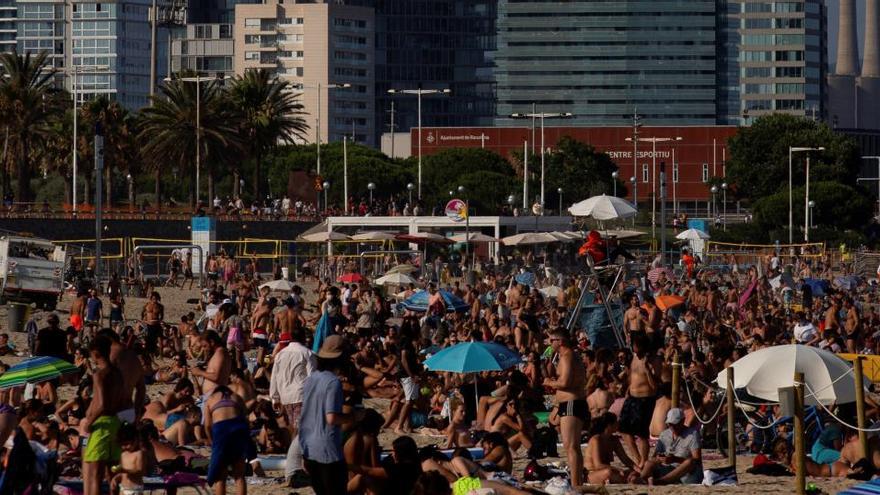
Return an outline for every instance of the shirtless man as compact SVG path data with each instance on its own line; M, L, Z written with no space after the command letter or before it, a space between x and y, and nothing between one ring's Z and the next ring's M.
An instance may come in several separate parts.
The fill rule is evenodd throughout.
M633 295L630 300L630 306L624 314L624 326L627 338L631 340L634 335L639 334L644 334L647 322L645 318L642 310L639 306L639 298Z
M145 407L146 389L143 368L136 352L122 345L116 332L111 329L107 328L101 330L98 335L111 341L110 362L122 372L123 383L122 406L117 415L121 421L134 424L142 416Z
M649 429L655 405L659 381L659 373L662 365L656 356L651 356L648 352L648 344L645 336L634 336L632 344L633 355L630 367L630 380L627 397L622 408L620 418L620 431L623 436L624 443L634 455L634 461L641 468L648 459L649 449Z
M555 367L556 379L545 378L542 385L556 389L555 399L558 405L558 413L563 447L567 453L567 460L571 471L570 476L572 487L580 487L583 483L583 455L580 447L581 431L589 425L590 414L586 399L586 387L587 381L586 370L581 359L576 355L570 338L564 330L554 330L550 335L550 344L557 357L557 362Z
M627 455L616 433L619 425L617 417L612 413L607 412L594 419L591 435L586 448L584 467L588 473L588 480L591 485L603 485L607 483L625 483L630 472L624 471L612 465L615 455L619 458L621 462L630 470L635 469L635 464Z
M82 460L83 491L85 495L100 495L101 480L109 479L109 467L118 463L121 453L120 447L117 441L117 435L121 422L116 416L123 408L124 396L122 372L110 362L112 341L104 337L99 337L92 342L89 349L91 357L97 368L93 375L93 396L84 418L80 421L79 428L81 435L88 436L88 443L84 450Z
M252 330L252 335L253 345L258 348L258 362L262 362L266 352L269 348L268 339L268 335L274 323L272 316L272 306L270 306L268 295L270 291L267 287L260 290L260 296L251 317L250 326Z
M846 344L848 352L857 353L857 343L859 335L860 323L860 317L857 309L853 303L852 299L848 298L844 300L844 308L846 311L846 318L844 326L846 334Z
M825 314L825 330L832 329L837 330L841 327L838 316L840 308L838 300L832 299L831 305L828 309Z
M217 332L210 330L204 333L201 337L202 348L205 350L205 355L210 356L205 369L195 368L189 370L193 377L198 377L204 379L201 385L202 397L203 417L208 413L204 406L216 387L221 386L228 387L231 371L231 360L221 338Z
M72 302L70 310L70 323L77 331L81 331L84 327L84 323L86 314L87 306L88 294L84 292L77 295L76 299Z
M871 468L870 472L866 473L868 477L864 479L870 479L870 476L880 470L880 437L873 436L869 438L867 447L869 463L862 462L860 466L856 467L864 458L861 451L861 446L857 430L848 429L845 434L846 442L840 452L840 458L838 462L843 464L851 470L859 470L864 471L864 468Z
M157 292L153 292L150 296L150 300L144 307L142 313L142 319L146 326L146 350L152 355L158 354L158 342L163 330L162 326L164 318L164 306L160 303L161 297Z

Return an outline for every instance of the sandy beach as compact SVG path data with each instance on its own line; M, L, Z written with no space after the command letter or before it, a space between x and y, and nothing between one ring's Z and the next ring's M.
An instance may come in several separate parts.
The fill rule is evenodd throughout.
M737 462L738 486L732 487L675 486L654 487L626 485L609 485L607 490L613 494L641 494L645 493L668 494L729 493L772 494L792 493L794 489L794 478L779 478L751 475L745 472L752 464L752 456L739 456ZM198 297L198 290L182 290L174 288L159 288L166 311L166 321L175 321L184 313L194 309L186 300ZM275 479L251 480L248 493L259 495L284 493L313 494L310 488L291 490L282 481L283 472L271 472L267 474ZM842 479L811 479L826 493L833 494L852 486L858 482ZM139 315L146 300L139 298L126 298L126 316L130 319ZM708 468L725 466L728 462L713 451L704 451L704 456L712 460L706 460L704 464ZM150 400L160 399L172 385L160 385L148 386L148 393ZM444 443L443 438L413 434L414 438L419 446ZM24 333L14 333L9 337L17 349L27 349L27 339ZM62 322L66 322L67 311L73 298L67 294L58 309ZM389 401L381 399L368 399L365 404L383 413ZM519 476L528 461L521 452L516 459L514 474ZM59 391L61 401L69 399L76 390L70 386L62 386ZM380 439L383 446L389 446L396 435L392 432L383 432ZM6 329L6 310L3 306L0 310L0 325ZM22 357L6 356L1 360L8 364L20 361ZM36 318L39 326L43 326L46 313L36 312ZM309 284L302 284L310 298L314 298ZM560 461L560 459L547 458L539 461L543 464ZM229 483L227 492L232 493L233 485ZM181 493L190 493L194 490L182 490Z

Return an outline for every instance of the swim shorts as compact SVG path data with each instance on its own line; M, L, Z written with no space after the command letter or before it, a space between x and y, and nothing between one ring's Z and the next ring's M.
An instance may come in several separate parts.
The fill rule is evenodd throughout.
M99 462L114 463L119 461L121 456L121 449L117 439L118 431L121 425L121 421L115 416L101 416L91 424L91 431L88 438L88 442L83 453L83 460L86 462Z

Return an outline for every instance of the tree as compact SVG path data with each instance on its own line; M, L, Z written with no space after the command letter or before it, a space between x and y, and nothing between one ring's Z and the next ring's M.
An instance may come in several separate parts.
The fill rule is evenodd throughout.
M810 168L811 182L832 181L844 184L855 185L860 163L858 146L850 137L835 132L825 124L804 118L782 114L774 114L757 119L751 127L742 127L729 141L730 157L726 165L728 183L733 184L736 195L741 199L756 200L772 195L784 189L787 193L789 178L789 147L825 147L824 152L810 152L811 164ZM805 152L794 154L792 173L794 187L805 185Z
M243 75L237 76L228 92L229 100L237 113L243 136L247 138L247 148L254 165L252 183L254 198L260 198L266 189L261 178L262 157L265 152L280 143L292 143L296 140L304 141L309 127L304 118L305 113L299 99L300 95L293 93L289 81L278 80L265 69L247 70ZM236 167L233 188L238 189L238 170Z
M555 150L545 157L545 204L549 207L557 203L559 198L557 191L561 187L567 203L571 204L601 194L612 195L614 190L612 173L618 170L617 166L606 153L597 151L593 146L566 136L559 141ZM618 179L617 190L618 195L625 195L626 189L625 184ZM537 168L540 174L540 158Z
M872 201L864 189L830 181L810 182L810 200L816 204L813 210L813 224L826 227L831 231L841 231L849 229L862 229L873 207ZM755 222L766 232L771 231L782 232L787 240L789 198L787 189L756 201L753 208ZM802 236L805 214L805 188L801 186L792 190L792 213L794 220L794 239Z
M72 148L73 110L71 109L50 120L48 131L43 146L42 165L47 171L56 173L64 179L64 202L72 205L72 169L71 158Z
M50 116L60 109L52 84L56 71L48 65L46 51L33 56L29 53L22 55L15 53L0 53L0 61L5 77L0 78L0 113L8 130L10 152L8 156L14 159L17 182L17 201L26 202L31 198L30 180L35 161L35 154L32 149L40 144L48 132Z
M443 205L450 199L448 192L452 190L455 196L458 186L464 186L466 195L472 203L472 209L486 214L495 213L505 202L508 195L516 192L519 186L514 169L508 161L494 152L476 148L456 148L441 151L433 155L423 157L423 173L422 194L424 202L429 205Z
M113 194L112 179L114 170L119 171L130 171L139 160L139 153L134 138L136 134L135 119L123 106L104 97L100 97L85 104L82 109L80 122L85 131L79 133L78 151L86 170L91 170L91 165L94 160L94 136L99 125L104 137L104 169L105 173L104 182L105 203L109 209L112 205L112 198Z
M231 166L240 155L244 145L244 138L240 136L236 114L230 107L217 81L202 83L200 98L200 115L198 127L196 118L197 108L197 83L175 79L159 86L161 96L155 99L153 106L142 110L138 136L142 144L141 151L146 165L159 173L172 166L179 173L195 176L197 140L197 129L199 129L201 166L208 174L208 197L213 199L215 178L218 170L224 166ZM195 197L193 189L190 193L190 203L195 205Z

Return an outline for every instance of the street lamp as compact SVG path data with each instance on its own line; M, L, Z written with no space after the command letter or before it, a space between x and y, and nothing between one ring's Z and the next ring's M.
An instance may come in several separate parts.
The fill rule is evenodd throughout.
M371 182L369 183L368 183L367 187L369 191L369 203L372 208L373 200L373 192L376 187L375 183Z
M418 185L418 192L417 196L420 200L422 196L422 105L421 101L423 95L446 94L450 94L452 89L406 89L402 90L394 89L390 89L386 92L390 94L417 94L418 106L418 177L417 181Z
M726 192L728 188L728 184L724 181L721 186L722 190L722 209L723 213L722 216L722 220L723 230L726 231Z
M714 222L717 210L716 203L716 195L718 191L718 187L713 185L710 189L712 196L712 203L710 215L711 220Z
M790 147L789 148L789 231L789 244L793 244L793 195L792 191L793 187L793 167L792 163L793 157L793 153L799 152L824 151L824 147ZM809 202L809 156L806 162L806 190L805 201ZM808 240L808 236L807 229L805 229L805 240Z
M613 184L613 196L617 197L617 180L619 176L619 172L618 171L614 171L611 175Z
M637 178L631 175L630 182L633 188L633 208L638 209L637 201L638 199ZM634 214L632 223L635 227L635 216Z
M415 208L414 207L412 200L412 192L414 188L414 186L412 183L408 183L406 186L409 196L409 204L411 209Z
M129 206L129 211L132 212L134 208L134 198L133 177L129 172L126 176L128 186Z
M809 225L810 229L811 229L815 228L814 221L814 210L813 210L816 205L814 201L810 200L808 203L809 215Z
M201 138L200 113L201 83L206 81L230 79L230 76L196 76L188 77L178 77L177 80L187 82L196 82L196 168L195 200L197 208L200 200L200 188ZM170 82L172 78L165 78L164 82Z
M542 112L538 113L529 113L525 114L515 113L510 115L510 117L515 119L536 118L540 118L541 136L541 179L540 202L543 206L545 202L545 151L546 153L545 143L544 120L547 118L569 118L573 117L573 113L551 113Z
M324 181L322 185L323 187L325 199L325 208L323 209L327 210L329 208L328 201L328 193L330 185L330 182L326 181Z
M559 215L562 216L563 214L563 188L559 187L561 188L556 189L559 196Z
M109 71L110 67L107 65L74 65L64 72L72 77L71 84L71 90L73 102L73 135L72 158L72 210L75 217L77 210L77 186L78 164L77 157L78 109L79 96L81 92L77 87L78 74L88 72L96 73Z
M676 141L674 142L682 141L684 138L680 137L669 138L653 137L637 138L637 142L647 142L652 143L652 174L651 178L652 190L652 238L656 243L656 198L657 194L656 187L656 171L657 165L656 156L656 146L658 142L661 143ZM625 140L629 142L633 142L633 138L626 138Z

